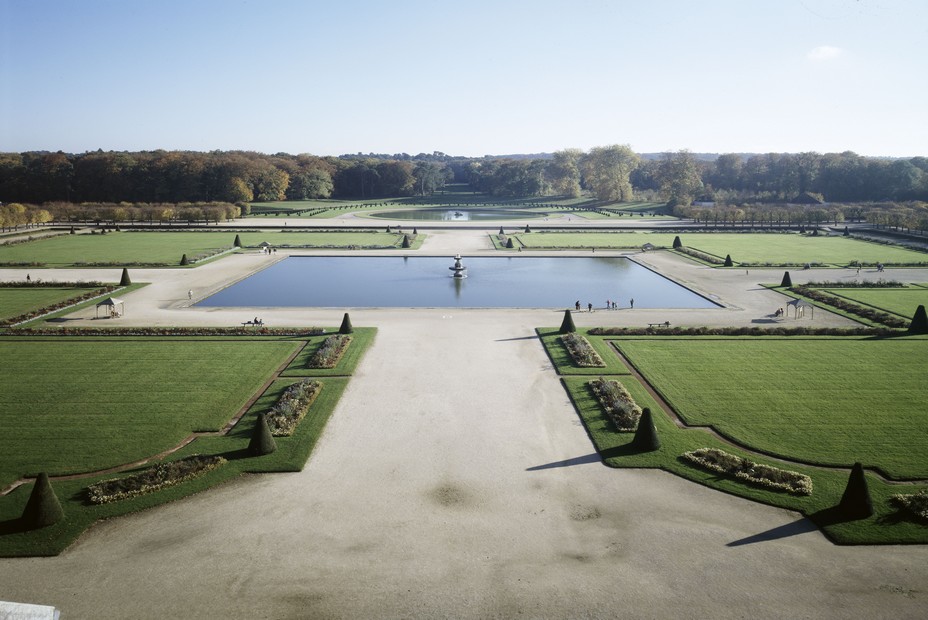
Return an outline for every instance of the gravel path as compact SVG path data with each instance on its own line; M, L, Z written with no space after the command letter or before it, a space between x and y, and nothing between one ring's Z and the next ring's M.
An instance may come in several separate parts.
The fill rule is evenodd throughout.
M928 547L835 547L800 516L712 491L662 472L615 470L603 467L532 329L560 322L558 311L437 310L352 310L352 323L379 327L377 338L345 393L305 469L299 473L247 477L191 498L95 526L60 557L0 560L0 599L54 605L68 618L411 618L612 617L923 618L928 604ZM205 291L260 265L258 256L236 256L192 270L140 270L134 281L152 278L156 283L128 296L126 321L166 324L225 324L248 311L186 309L186 291L196 282ZM640 259L718 297L727 307L704 311L674 311L672 322L692 324L747 324L783 302L755 284L773 277L704 269L656 253ZM340 311L264 311L271 324L338 324ZM481 241L473 232L433 236L435 252L476 252ZM646 324L647 311L581 313L579 324ZM815 322L845 324L842 318L816 312Z

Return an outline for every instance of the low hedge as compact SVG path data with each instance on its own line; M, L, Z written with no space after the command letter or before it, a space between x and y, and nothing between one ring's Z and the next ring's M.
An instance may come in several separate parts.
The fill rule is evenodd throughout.
M87 499L94 504L102 504L130 498L149 493L187 481L213 470L226 462L226 458L216 455L193 455L176 461L159 463L128 477L101 481L86 488Z
M304 379L289 386L280 397L277 402L266 414L266 420L273 436L288 436L292 435L298 424L305 416L310 406L321 390L322 382L308 379Z
M756 326L732 327L704 327L669 327L656 330L648 328L608 327L594 327L589 329L587 333L593 336L809 336L813 335L828 336L870 336L883 337L899 333L893 330L869 327L836 328L824 327L779 327L764 328Z
M208 327L129 327L127 328L71 328L49 329L25 328L8 331L4 335L43 336L48 335L103 336L238 336L245 335L288 336L303 337L320 335L327 331L323 328L312 327L306 328L265 328L256 329L245 327L212 328Z
M812 480L806 475L766 465L756 463L747 459L733 455L716 448L701 448L682 454L684 459L711 471L719 472L750 483L767 488L785 491L800 495L811 495L813 490Z
M618 431L628 432L636 429L643 412L623 385L614 380L607 380L602 377L588 382L607 416L613 423Z

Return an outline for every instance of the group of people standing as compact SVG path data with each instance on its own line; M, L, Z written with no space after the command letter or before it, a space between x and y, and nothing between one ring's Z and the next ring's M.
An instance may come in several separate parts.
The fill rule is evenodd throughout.
M605 305L605 309L610 310L614 310L618 309L618 302L616 301L607 299ZM575 303L575 309L580 312L581 309L581 304L578 299ZM587 305L588 312L593 312L593 305L590 301ZM629 308L632 309L634 308L634 300L632 297L629 302Z

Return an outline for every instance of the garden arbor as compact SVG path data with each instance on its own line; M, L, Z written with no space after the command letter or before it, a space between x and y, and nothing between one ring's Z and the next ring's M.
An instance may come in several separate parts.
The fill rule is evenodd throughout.
M100 318L99 314L102 307L107 314L103 315L112 318L117 318L123 315L125 311L125 303L123 300L113 297L108 297L108 298L96 304L96 318Z
M814 306L806 301L799 299L795 299L787 303L787 316L789 316L789 309L792 308L794 313L794 318L798 319L804 316L808 309L811 318L814 318Z

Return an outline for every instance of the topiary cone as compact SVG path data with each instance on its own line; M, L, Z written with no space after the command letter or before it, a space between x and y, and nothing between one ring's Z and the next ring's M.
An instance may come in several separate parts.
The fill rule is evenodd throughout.
M788 271L785 271L780 286L783 287L792 287L792 284L790 274Z
M852 468L846 489L837 507L842 516L853 519L867 518L873 514L873 507L861 462L856 462Z
M248 447L249 454L253 456L260 456L272 453L277 449L276 443L266 421L266 413L260 413Z
M181 266L185 266L189 264L189 262L186 254L183 254L180 263Z
M914 313L912 321L908 329L908 333L913 334L928 334L928 314L926 314L926 310L924 305L919 305Z
M673 249L677 249L683 246L680 238L679 236L675 236L674 240L672 245Z
M512 237L507 238L506 248L509 249L513 249L514 247L514 243Z
M642 411L634 437L631 444L640 451L654 451L659 449L661 444L654 424L652 414L650 408L645 407Z
M241 248L242 246L241 240L239 234L236 234L233 244L234 247Z
M59 501L49 481L47 473L43 472L38 477L35 483L22 515L22 521L27 528L34 529L45 527L58 522L64 518L64 513Z
M402 248L407 249L411 247L410 241L408 235L404 234L403 240L402 243Z
M128 268L123 268L119 285L122 286L127 286L131 285L131 280L129 276Z
M727 254L724 262L724 266L727 267L731 267L733 266L733 262L731 258L730 253L728 256Z
M339 331L340 334L349 334L353 333L353 328L350 319L349 314L346 312L344 315Z
M505 235L503 227L501 226L499 230L499 235Z
M415 226L413 230L413 235L417 235L418 234L417 229Z
M567 309L563 318L562 323L558 332L562 334L576 332L576 328L572 316L571 311Z
M526 225L524 231L526 233L531 233L529 225Z

